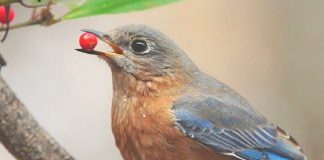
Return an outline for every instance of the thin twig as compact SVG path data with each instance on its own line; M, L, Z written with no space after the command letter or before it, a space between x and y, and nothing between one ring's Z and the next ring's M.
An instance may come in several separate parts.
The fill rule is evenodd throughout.
M42 19L36 20L30 20L19 24L13 25L8 28L11 30L16 29L29 26L38 25L49 26L57 23L61 21L63 19L57 18L59 19L53 19L49 21L48 20L46 21ZM5 31L5 28L0 28L0 32Z
M19 28L33 25L39 24L40 22L36 20L36 21L29 20L31 21L24 22L19 24L13 25L9 27L10 30ZM7 29L5 28L0 28L0 32L4 31Z

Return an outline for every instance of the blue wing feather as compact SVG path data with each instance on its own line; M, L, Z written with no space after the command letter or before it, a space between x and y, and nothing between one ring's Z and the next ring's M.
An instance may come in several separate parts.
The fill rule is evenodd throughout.
M237 152L249 148L257 147L262 148L269 147L276 143L276 132L272 125L267 125L255 127L256 128L237 130L239 129L221 128L215 127L209 120L203 119L197 117L186 111L180 110L176 110L175 113L177 120L180 124L178 127L188 136L202 142L202 143L207 144L211 147L219 151L224 152ZM270 130L266 135L263 130ZM273 128L272 130L269 128Z
M262 151L254 149L249 149L236 153L236 155L244 159L251 160L290 160L289 158L283 157L281 156L270 152Z
M225 154L229 153L246 160L306 160L301 150L297 147L288 143L288 139L283 139L277 136L278 131L276 126L270 123L263 117L254 112L251 108L236 106L231 103L225 103L220 101L216 98L208 97L189 97L175 102L173 108L176 119L176 127L189 137L217 151Z

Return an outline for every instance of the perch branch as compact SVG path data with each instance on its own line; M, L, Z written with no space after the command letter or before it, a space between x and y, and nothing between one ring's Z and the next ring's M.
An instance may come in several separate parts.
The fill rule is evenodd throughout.
M33 117L24 106L17 98L11 89L7 85L0 75L0 141L15 158L19 160L74 160L74 158L57 143L36 121Z

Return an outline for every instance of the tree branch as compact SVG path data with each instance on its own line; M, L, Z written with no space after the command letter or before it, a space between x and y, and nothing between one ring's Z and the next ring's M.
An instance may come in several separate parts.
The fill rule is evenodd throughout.
M7 148L9 152L13 155L19 160L74 160L74 158L64 149L42 128L39 125L33 117L24 106L16 97L13 92L7 85L0 75L0 140L3 145Z

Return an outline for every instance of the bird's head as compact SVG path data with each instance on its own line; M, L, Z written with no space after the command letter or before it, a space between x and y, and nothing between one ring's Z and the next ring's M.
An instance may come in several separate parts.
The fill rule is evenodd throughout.
M160 80L166 77L173 79L179 79L180 75L183 79L194 73L197 69L188 57L172 40L157 30L143 25L126 25L117 28L107 33L108 34L89 29L81 31L92 33L109 46L110 51L87 51L80 49L77 50L84 52L100 56L102 58L111 66L113 74L121 74L134 77L138 80L145 81L153 81Z

